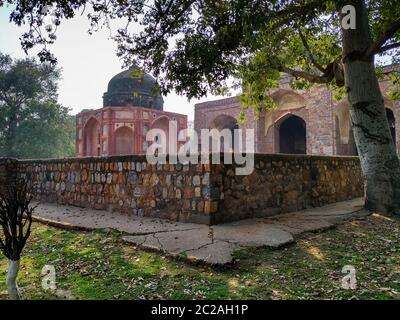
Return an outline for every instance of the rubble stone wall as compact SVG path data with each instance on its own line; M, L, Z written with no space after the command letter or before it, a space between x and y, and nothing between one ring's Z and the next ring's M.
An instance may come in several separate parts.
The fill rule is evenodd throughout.
M359 159L355 157L339 157L292 155L277 155L255 154L255 170L249 176L241 176L235 175L235 165L225 166L222 174L216 183L220 192L220 198L218 212L215 223L238 220L246 218L261 217L282 213L302 210L311 207L317 207L336 202L343 201L363 196L364 192L364 186Z
M0 181L2 186L18 172L19 177L27 179L34 187L36 199L45 202L122 212L133 215L162 218L178 221L212 224L254 217L260 217L325 205L331 203L363 196L363 182L359 159L354 157L339 157L255 154L255 170L249 176L239 176L235 174L235 165L177 164L152 165L146 162L145 156L126 156L37 160L22 160L0 159Z
M20 176L26 178L34 184L38 200L46 202L56 202L61 204L107 210L115 210L134 215L169 219L178 221L204 223L210 224L210 213L216 212L216 206L206 194L209 187L210 166L200 165L186 165L178 164L152 165L147 163L145 156L117 156L111 157L78 158L58 160L24 161L19 162L19 170Z

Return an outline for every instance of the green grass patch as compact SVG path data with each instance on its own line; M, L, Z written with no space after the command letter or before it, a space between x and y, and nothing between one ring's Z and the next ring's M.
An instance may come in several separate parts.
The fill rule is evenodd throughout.
M34 223L31 237L24 251L18 281L24 299L58 299L63 297L42 288L42 280L41 271L44 265L53 265L56 270L56 287L69 293L69 298L84 299L400 299L400 218L373 215L366 219L349 222L335 229L320 233L303 235L295 244L277 251L266 248L242 250L236 254L236 262L232 267L223 269L191 264L165 257L158 253L143 251L121 241L121 233L113 231L79 232L62 230ZM357 290L345 290L341 288L342 269L346 264L356 267ZM7 260L0 256L0 298L5 298L5 279L7 268Z

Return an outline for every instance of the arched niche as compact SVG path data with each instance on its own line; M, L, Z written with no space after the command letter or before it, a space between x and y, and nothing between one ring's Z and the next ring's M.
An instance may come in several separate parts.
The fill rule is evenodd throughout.
M234 143L234 137L235 137L234 133L235 129L239 128L238 122L237 124L237 119L229 115L218 115L218 116L214 118L211 122L209 126L209 129L216 129L219 131L226 129L230 130L231 134L231 138L230 145L229 149L233 150L235 144ZM224 140L221 144L221 151L224 151Z
M154 138L157 143L165 143L165 148L164 152L167 153L169 152L169 131L170 121L168 117L166 116L161 116L153 121L151 125L151 129L156 129L160 130L164 133L165 141L163 142L158 139L163 138L157 134Z
M288 111L289 114L290 110L299 109L307 106L307 102L305 98L301 95L293 90L279 89L272 93L270 96L274 101L276 105L276 109L273 111ZM266 112L265 117L265 136L267 135L269 128L271 128L274 123L273 112Z
M86 122L86 123L83 130L84 134L83 133L84 141L84 156L100 156L101 152L101 127L99 122L96 118L92 117Z
M210 123L209 128L211 129L215 129L219 130L228 129L232 130L238 128L238 124L236 119L233 117L229 115L219 115L213 119Z
M114 134L115 144L115 154L118 155L126 155L133 154L134 152L134 132L132 128L126 126L122 126L117 129Z
M357 151L353 134L353 131L351 127L350 111L349 104L347 100L343 99L336 107L336 114L339 137L339 143L347 146L345 149L349 150L341 153L344 155L357 155ZM384 102L386 111L386 115L388 120L391 133L395 146L396 144L396 120L394 112L395 105L391 100L384 96Z

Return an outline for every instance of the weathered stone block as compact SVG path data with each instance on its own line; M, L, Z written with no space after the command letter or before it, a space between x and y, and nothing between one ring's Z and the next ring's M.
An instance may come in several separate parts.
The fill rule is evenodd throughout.
M219 200L220 193L219 192L219 188L217 187L210 187L206 186L202 188L202 195L203 199L208 200Z
M218 211L218 202L216 201L205 201L204 204L204 212L205 214L209 214L214 213Z

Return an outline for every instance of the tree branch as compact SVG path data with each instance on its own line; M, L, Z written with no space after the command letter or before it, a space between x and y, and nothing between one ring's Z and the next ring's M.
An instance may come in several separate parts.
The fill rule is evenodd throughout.
M302 78L308 81L313 83L324 84L329 83L333 78L333 74L325 74L321 76L315 75L302 71L300 71L296 70L282 66L280 68L279 66L279 71L286 73L293 76L297 78Z
M375 53L377 54L382 53L386 51L387 51L400 47L400 42L396 42L382 47Z
M270 18L279 18L283 17L287 18L288 16L295 15L303 15L307 13L311 12L324 3L319 0L312 0L314 1L310 1L306 4L300 4L296 3L287 5L285 8L272 14ZM270 10L267 6L266 11L270 12Z
M371 57L375 54L383 52L389 50L394 48L390 48L390 45L386 46L388 48L384 50L383 51L384 45L385 43L396 34L396 32L400 30L400 19L396 19L391 25L391 26L380 34L378 36L376 40L367 50L365 54L365 58Z
M326 71L326 70L322 65L318 63L313 55L305 37L300 28L298 28L298 32L302 41L304 48L308 51L310 60L315 67L323 73L327 72Z

